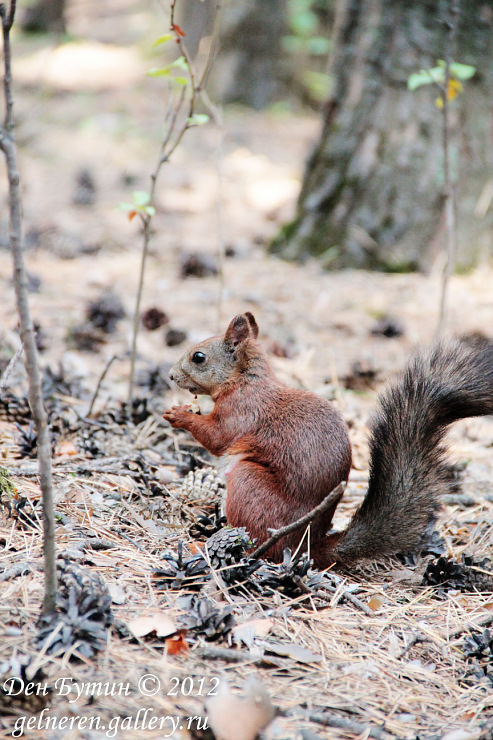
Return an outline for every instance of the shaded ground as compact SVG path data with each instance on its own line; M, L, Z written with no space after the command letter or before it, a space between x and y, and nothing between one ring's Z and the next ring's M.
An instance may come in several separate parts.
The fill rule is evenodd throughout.
M127 47L109 56L101 56L94 76L75 73L84 56L68 47L46 78L46 59L33 57L42 43L20 41L17 96L29 270L36 291L31 294L33 315L41 330L43 366L62 376L48 390L54 421L58 420L55 460L59 551L88 571L101 573L111 589L113 615L124 622L159 611L176 621L181 611L176 592L159 590L151 575L166 551L174 551L200 510L212 511L211 501L186 503L177 489L185 472L206 458L184 434L168 430L159 417L171 403L188 399L185 393L165 387L166 370L187 346L167 347L165 337L170 328L183 331L192 343L222 328L236 312L254 311L279 374L287 381L335 399L351 425L356 465L336 525L342 524L364 494L367 471L366 424L379 385L402 366L415 343L429 344L436 328L439 298L439 276L324 273L317 264L291 265L265 256L264 245L291 214L304 159L319 126L315 117L278 109L262 115L235 109L226 112L223 136L211 125L190 131L162 177L143 308L158 307L170 321L155 331L140 331L138 395L146 397L150 415L133 425L120 423L117 404L126 398L129 341L140 249L139 227L116 207L136 189L146 189L159 142L161 101L157 83L140 75L150 65ZM442 737L447 731L462 730L460 738L491 737L491 681L474 675L463 651L465 635L491 615L492 595L456 590L440 596L420 586L425 560L420 558L415 569L395 561L349 574L327 608L318 600L272 593L248 597L210 590L218 609L230 605L238 623L262 617L271 621L269 636L236 648L237 655L214 653L214 647L230 648L227 635L212 644L190 632L190 653L172 656L162 639L133 641L118 622L98 656L73 663L35 651L32 641L42 595L41 544L36 514L23 519L19 511L30 511L40 496L29 453L29 423L4 405L0 426L1 456L17 490L15 506L5 491L0 516L0 571L10 575L0 582L0 675L25 655L31 659L29 671L40 667L51 688L57 677L74 676L81 682L129 682L131 696L82 696L74 705L55 692L48 702L58 716L101 716L107 727L112 717L136 716L139 707L151 707L156 716L203 716L205 699L197 681L218 678L240 688L252 671L262 680L273 703L283 711L268 737L293 738L308 728L316 737L367 737L370 731L394 737ZM487 419L462 423L452 434L452 458L463 462L462 489L469 496L446 504L439 528L449 555L492 556L491 499L493 422ZM451 281L449 325L453 334L490 330L493 318L492 271L487 267ZM2 370L18 346L10 262L5 231L0 254L0 327ZM87 333L87 304L113 292L126 312L112 333ZM180 277L186 255L199 254L214 262L220 238L228 248L221 301L219 276ZM42 705L26 700L11 703L9 718L0 705L0 737L25 710L39 711ZM274 655L261 641L306 647L316 659ZM95 183L94 204L75 205L83 169ZM105 737L101 732L36 728L35 737ZM403 335L392 339L371 332L386 315L402 325ZM139 679L150 672L161 680L163 689L151 697L138 692ZM372 610L372 617L339 596L349 585L358 584L357 597ZM131 18L153 40L144 16L128 16L121 38L133 42ZM5 390L23 394L23 371L18 362ZM192 695L174 691L173 676L194 678ZM92 423L85 420L102 372L115 355L95 401ZM131 728L118 737L162 737L164 732ZM346 721L345 729L328 728L327 710ZM74 27L87 21L79 4L73 8ZM161 367L159 384L152 389L148 380ZM101 41L114 40L107 36L108 21L99 28ZM84 337L96 351L81 350ZM416 636L424 639L406 650Z

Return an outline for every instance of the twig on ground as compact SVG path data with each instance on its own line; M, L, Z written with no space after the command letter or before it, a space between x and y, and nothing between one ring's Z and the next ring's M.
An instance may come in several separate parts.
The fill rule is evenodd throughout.
M93 396L87 414L87 419L91 416L95 402L96 402L101 386L113 362L117 359L117 355L113 355L107 363L99 379Z
M449 640L453 640L462 635L464 632L477 630L484 627L485 628L493 624L493 615L487 615L481 619L475 624L468 623L458 628L449 634Z
M367 616L374 617L374 612L355 595L348 591L342 591L339 597L349 602L358 609L366 614ZM314 598L318 598L324 601L331 602L332 598L320 590L311 589L299 576L295 576L294 579L304 593ZM331 593L335 593L339 590L337 588L328 584L323 584L323 589Z
M25 574L35 571L40 569L27 561L22 561L5 570L4 572L0 574L0 582L8 581Z
M317 713L296 709L292 714L296 716L323 726L341 729L358 735L375 738L378 740L385 740L392 736L383 730L369 726L359 722L342 717L331 712L321 712Z
M122 531L121 529L116 529L118 530L114 530L118 533L118 535L122 537L129 542L136 548L145 555L149 555L150 554L148 550L147 550L139 544L133 539Z
M208 646L202 646L195 650L193 654L200 658L208 660L211 659L216 660L218 659L233 663L243 662L248 663L262 663L266 661L265 655L253 655L249 652L242 650L237 650L233 649Z
M479 504L483 501L490 503L493 503L493 494L485 494L481 493L476 496L465 493L460 494L446 494L441 497L442 503L449 505L459 505L467 507Z
M251 554L252 558L257 559L281 539L292 532L297 530L308 524L326 511L332 506L335 507L342 496L347 482L343 481L334 489L329 493L321 503L305 515L296 521L277 530L268 530L272 533L270 537Z
M473 631L490 626L493 622L493 615L488 615L479 620L476 624L466 623L449 634L448 638L443 638L444 643L453 641L466 632ZM433 636L421 633L417 633L395 658L397 659L401 659L417 644L427 642L434 642Z
M12 372L19 358L23 351L23 346L21 345L17 350L9 362L2 375L0 378L0 390L6 387L7 383Z
M418 633L413 636L409 642L400 652L396 657L397 661L401 659L416 645L420 643L432 641L432 638L422 633Z

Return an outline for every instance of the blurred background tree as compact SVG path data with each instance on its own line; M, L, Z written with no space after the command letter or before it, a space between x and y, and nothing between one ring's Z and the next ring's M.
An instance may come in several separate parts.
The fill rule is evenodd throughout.
M324 108L321 136L308 161L295 219L285 227L273 246L273 251L293 260L318 255L330 266L393 270L429 269L438 255L444 236L442 117L434 102L437 93L425 87L414 93L406 89L410 73L435 66L437 58L445 58L446 31L443 19L448 6L446 1L431 3L424 0L410 3L405 0L349 0L337 3L341 16L331 68L333 88ZM493 252L490 204L493 196L491 131L493 122L490 101L493 78L492 5L481 0L462 0L459 7L455 61L471 64L479 70L457 102L450 107L454 147L452 157L458 189L458 265L467 266L476 263L481 256Z
M215 64L212 79L213 97L224 103L241 103L258 110L283 99L297 99L313 107L326 98L328 93L326 61L330 45L329 35L333 13L334 0L271 0L267 3L263 0L237 0L223 5L220 52ZM201 39L207 40L212 28L213 0L205 0L201 2L184 2L178 8L181 27L186 31L187 46L194 57L198 52Z
M429 270L436 260L444 240L442 114L435 104L436 90L426 87L412 93L406 86L411 72L432 67L446 55L447 34L444 19L450 1L367 0L237 0L224 3L219 51L210 80L211 97L219 103L241 103L259 110L278 103L286 109L308 105L322 111L322 132L307 162L296 214L272 243L272 251L292 260L314 255L330 268L353 267L387 270ZM493 80L493 6L484 0L460 0L454 61L476 66L477 75L465 85L465 91L451 105L453 181L457 182L459 267L468 267L493 252L491 203L493 196L490 93ZM192 56L204 54L212 29L214 0L185 0L178 5L179 20ZM65 0L30 0L24 11L24 28L64 31ZM69 0L68 10L78 2Z
M29 33L45 33L49 32L64 33L66 29L65 24L65 0L36 0L22 9L20 21L22 30Z

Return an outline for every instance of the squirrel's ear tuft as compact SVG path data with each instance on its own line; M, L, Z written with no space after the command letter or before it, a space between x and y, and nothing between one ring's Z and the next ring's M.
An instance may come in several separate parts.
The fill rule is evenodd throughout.
M237 315L230 323L224 335L224 343L234 349L242 342L249 338L252 331L250 322L245 315ZM255 322L252 315L253 322Z
M255 319L255 318L251 312L245 312L245 314L244 314L248 321L250 325L251 332L253 336L254 339L257 339L259 332L259 328Z

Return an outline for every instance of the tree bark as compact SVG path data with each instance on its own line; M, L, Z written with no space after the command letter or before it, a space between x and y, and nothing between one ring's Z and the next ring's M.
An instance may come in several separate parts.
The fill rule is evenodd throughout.
M307 164L295 219L283 229L271 248L288 258L303 259L310 255L321 256L328 266L389 270L430 269L445 238L443 210L444 178L442 134L442 114L434 102L439 90L429 85L410 93L406 87L410 73L435 66L437 59L445 59L447 33L443 23L447 1L367 0L347 0L333 61L334 89L325 109L321 137ZM482 254L493 252L491 198L492 132L491 84L493 80L493 36L492 32L493 10L484 0L461 0L455 61L475 65L478 74L464 84L465 90L449 107L453 133L452 156L457 184L459 266L474 264Z
M26 8L21 23L21 27L25 32L34 33L44 33L51 32L64 33L66 29L64 20L65 4L65 0L38 0L35 4Z
M240 102L259 110L263 108L280 95L286 75L283 66L281 43L282 37L286 31L286 20L287 4L286 0L236 0L232 3L225 3L221 28L221 38L220 55L215 66L213 85L213 96L225 103Z

